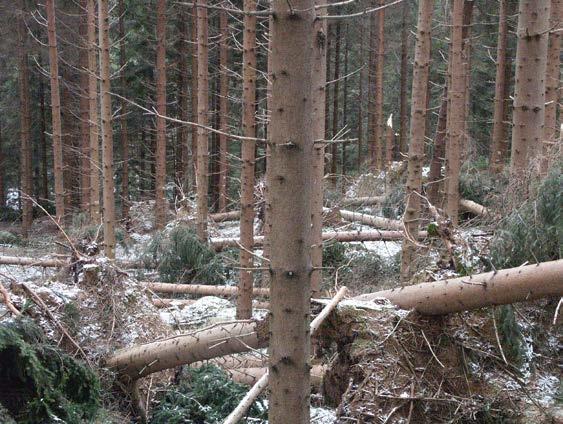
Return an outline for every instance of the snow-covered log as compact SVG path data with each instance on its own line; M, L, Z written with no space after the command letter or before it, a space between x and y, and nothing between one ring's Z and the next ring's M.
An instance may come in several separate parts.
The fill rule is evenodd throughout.
M408 286L358 296L354 299L365 301L374 301L380 298L386 298L398 307L408 310L413 309L423 314L437 315L476 309L489 306L507 304L550 297L558 297L563 296L563 260L546 262L474 275Z

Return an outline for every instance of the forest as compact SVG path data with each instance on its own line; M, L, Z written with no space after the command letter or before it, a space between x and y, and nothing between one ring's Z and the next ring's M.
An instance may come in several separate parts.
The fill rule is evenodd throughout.
M0 1L0 423L288 424L563 423L563 387L561 376L563 265L561 78L562 0L15 0Z

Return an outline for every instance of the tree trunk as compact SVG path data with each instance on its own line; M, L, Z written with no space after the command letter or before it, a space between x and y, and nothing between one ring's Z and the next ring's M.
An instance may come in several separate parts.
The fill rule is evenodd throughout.
M446 131L447 135L446 154L446 178L445 182L446 192L446 199L445 212L455 225L458 221L459 199L459 178L461 163L461 151L464 138L463 132L465 117L464 107L465 103L465 84L462 48L463 48L463 8L464 0L454 0L452 14L451 49L451 55L448 72L450 81L450 86L448 90L448 111Z
M494 104L493 127L489 165L491 172L497 173L501 172L504 166L504 158L502 154L501 144L505 142L506 136L506 124L504 123L506 102L505 104L505 89L506 81L505 76L508 27L507 16L507 7L509 0L500 0L499 5L499 25L497 45L495 92Z
M367 90L368 94L367 111L368 119L367 130L368 158L370 171L374 169L376 165L376 154L377 152L375 134L375 117L376 113L375 109L376 73L376 23L377 21L375 13L371 13L369 18L370 20L369 43L368 76L368 85Z
M547 297L558 297L563 296L563 260L547 262L469 276L419 284L359 296L353 299L368 301L384 298L388 299L400 308L405 310L414 309L420 313L430 315L438 315L471 310L489 306L508 304L539 299Z
M3 208L6 206L6 197L4 185L4 173L6 168L5 167L5 159L3 151L3 143L1 131L2 130L2 126L0 124L0 207Z
M188 64L190 53L189 43L190 37L188 22L189 16L185 8L181 7L180 16L177 22L177 26L179 35L178 46L178 111L179 119L183 121L190 121L189 98L188 83L189 79ZM187 183L189 176L188 164L189 162L188 136L189 132L192 127L185 124L181 124L178 129L177 140L177 148L180 152L177 156L178 160L176 168L176 178L182 192L188 189Z
M513 108L513 121L512 144L510 170L512 183L516 185L528 166L543 138L545 107L545 79L547 64L550 6L550 0L520 0L518 20L515 86Z
M385 9L382 9L377 12L377 52L376 56L375 95L375 111L374 130L376 165L376 170L382 170L384 166L384 144L383 140L384 128L383 101L384 68L385 52L385 33L384 29L385 17ZM379 0L379 6L383 6L386 0Z
M270 134L271 138L271 170L269 174L270 206L272 217L270 266L271 284L271 333L269 374L270 378L269 419L270 424L295 423L305 423L309 421L310 378L309 374L310 344L309 328L311 284L310 232L311 216L311 164L313 159L312 82L313 30L315 10L313 0L297 0L290 4L283 0L274 0L272 4L275 18L272 23L272 97Z
M100 175L99 171L100 167L99 146L98 105L97 84L97 78L98 72L97 68L98 56L98 47L96 33L96 13L95 0L87 0L88 41L88 88L89 110L90 158L92 171L90 175L90 182L91 198L90 202L92 222L96 224L100 223Z
M105 366L116 371L123 376L127 376L135 380L159 371L204 360L236 353L245 352L266 347L268 343L268 321L245 320L231 323L219 324L188 334L174 336L163 340L136 346L118 351L106 360Z
M127 102L123 99L121 99L120 133L122 169L121 194L122 210L122 220L128 222L129 210L129 147L127 117ZM127 97L127 80L125 70L127 62L126 55L125 10L125 4L124 0L119 0L119 16L120 60L120 77L121 93L123 97Z
M198 69L198 62L199 48L197 31L198 25L197 6L196 8L197 2L194 2L194 6L192 9L192 21L191 44L192 53L191 68L191 121L193 122L197 122L199 114L198 103L198 83L199 78ZM196 174L198 157L197 153L198 139L198 130L194 127L190 127L191 137L191 155L190 155L192 162L190 168L189 166L191 186L190 186L192 191L196 191L197 187Z
M358 75L359 82L358 103L358 127L357 131L358 135L358 143L357 147L358 151L357 156L357 169L359 174L363 159L363 154L362 154L364 135L364 84L366 69L367 65L365 61L365 42L364 38L365 30L365 19L362 17L360 24L360 56L362 61L361 63L362 67Z
M439 112L436 133L434 140L433 154L431 162L428 180L427 197L432 205L439 206L440 202L440 188L442 185L442 166L444 162L446 139L447 113L448 106L447 83L444 90Z
M108 0L98 0L98 20L100 55L100 93L101 115L102 151L103 193L103 224L105 251L107 257L115 260L115 207L113 169L113 139L112 120L111 97L110 74L110 52L109 23Z
M25 2L20 0L20 18L18 23L19 43L19 86L20 108L20 185L21 187L20 192L22 200L22 237L27 238L31 229L33 217L33 205L30 196L33 196L32 169L32 153L30 144L30 126L31 122L30 101L29 72L27 45L27 30L25 20Z
M167 20L166 13L166 0L157 0L156 11L156 38L157 42L156 49L156 105L157 111L160 116L156 116L156 141L155 164L156 169L155 182L155 228L159 229L163 228L166 222L167 202L165 189L166 181L166 121L164 117L167 113L166 109L166 24Z
M343 84L343 106L342 121L343 119L342 127L346 129L348 122L347 123L348 114L348 100L349 80L348 76L349 66L349 55L350 45L349 27L346 23L345 30L344 72L345 78ZM342 142L341 175L344 177L346 174L347 152L347 142ZM341 189L344 194L345 188L344 179L341 185Z
M333 95L332 102L333 100L332 117L332 137L335 138L339 129L339 94L340 62L341 31L341 23L337 21L335 31L334 63ZM333 143L331 146L331 167L330 171L331 177L330 181L335 189L337 182L338 143Z
M421 0L419 4L412 90L411 124L409 137L410 141L408 153L408 171L405 192L406 205L404 219L405 230L409 235L418 233L421 208L422 184L422 166L424 161L427 107L427 89L429 74L431 54L431 32L432 24L433 0ZM416 246L411 240L410 236L403 241L401 266L401 281L408 281L414 272L412 266L416 252Z
M545 120L543 138L543 142L540 148L541 159L540 160L540 174L545 175L550 164L553 148L558 142L558 136L559 124L557 120L557 112L560 96L560 53L561 49L560 44L560 26L563 20L563 0L551 0L550 28L548 48L547 67L545 83L546 84L545 97Z
M88 83L88 43L87 39L88 31L88 15L83 13L80 25L80 35L85 44L81 44L80 54L79 52L81 69L80 76L80 127L81 131L80 142L80 211L89 217L90 212L90 175L91 171L90 162L89 114ZM87 0L81 0L80 5L83 10L87 10Z
M51 98L52 120L53 158L55 189L56 218L61 224L64 217L65 211L63 176L63 157L62 138L61 109L59 79L57 43L56 29L55 10L54 0L46 0L45 7L46 7L49 51L50 73Z
M463 141L461 151L461 160L463 161L471 154L470 149L471 139L469 130L470 104L471 60L472 43L471 36L471 26L473 11L475 0L464 0L463 17L463 29L462 33L463 41L462 55L463 59L464 87L464 109L463 132Z
M408 140L407 136L408 126L408 109L407 96L408 66L408 26L409 2L403 0L402 9L401 40L401 63L400 67L401 71L400 80L400 113L399 144L399 152L406 155L408 151Z
M40 198L43 200L49 200L48 177L47 141L46 132L46 121L45 98L45 94L43 81L41 80L39 84L40 108L40 156L41 164L40 187ZM0 200L6 197L0 196ZM6 203L0 203L3 205Z
M311 197L311 262L313 269L311 276L311 289L313 298L320 292L322 280L322 233L323 215L325 143L316 143L313 148ZM312 34L313 52L312 75L312 89L313 139L323 139L325 135L325 117L327 66L327 48L326 41L327 25L326 20L321 19L315 21ZM324 0L315 0L315 5L320 6L324 4ZM326 8L316 10L322 15Z
M240 267L239 294L237 298L237 319L249 319L252 315L252 308L253 268L253 257L251 253L253 244L254 232L254 188L255 156L255 143L251 141L243 141L241 148L242 163L241 178L241 204L240 241L242 248L240 252ZM255 117L256 105L256 16L251 15L256 9L256 0L244 0L244 10L250 13L244 16L243 49L243 110L242 125L244 137L256 137L256 121Z
M228 75L229 57L229 43L228 14L224 10L220 12L220 26L221 40L219 48L220 62L221 66L220 73L220 101L219 99L220 120L219 129L224 133L228 133L228 125L229 103L228 95L229 93L229 79ZM229 164L227 155L228 151L228 142L226 134L219 134L219 174L218 193L219 191L218 208L218 212L226 212L228 193L228 174Z
M207 126L208 122L208 96L209 92L208 73L208 31L207 0L201 0L196 4L202 6L196 8L197 12L197 91L197 123L201 125ZM197 201L197 207L196 224L198 237L202 240L207 240L207 225L208 205L207 201L208 191L208 131L198 126L197 133L197 165L196 169Z

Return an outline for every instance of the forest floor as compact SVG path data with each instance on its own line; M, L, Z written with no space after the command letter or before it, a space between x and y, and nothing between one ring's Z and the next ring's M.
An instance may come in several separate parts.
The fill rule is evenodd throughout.
M424 317L412 312L399 310L385 302L375 306L347 300L322 328L321 335L316 338L314 363L328 365L323 386L312 396L312 422L316 424L346 423L537 422L562 422L559 329L552 321L555 309L553 302L543 301L510 307L499 307L435 318ZM14 305L38 322L50 340L69 350L57 326L44 310L32 305L23 283L41 298L56 320L65 327L85 354L83 358L96 366L105 392L101 398L106 414L94 422L130 422L131 414L126 397L117 390L109 372L99 367L104 357L118 349L235 319L235 299L205 296L188 305L173 302L170 307L158 308L152 304L158 295L146 289L144 281L163 281L157 270L119 270L97 256L89 268L60 271L47 268L0 265L0 278ZM331 294L341 285L349 286L351 296L396 286L401 243L395 240L349 243L329 243L325 250L326 270L322 289ZM439 239L428 243L412 283L435 280L484 271L493 227L491 223L467 216L457 233L459 269L451 269ZM155 238L151 202L138 202L131 207L131 232L120 238L117 260L146 261L148 248ZM391 195L397 186L392 177L367 174L349 181L345 197L388 196L385 205L352 208L357 212L394 218L402 216L401 204ZM32 236L26 244L16 240L0 245L0 255L38 257L68 257L69 252L57 246L57 230L47 217L35 221ZM161 413L166 394L178 387L178 373L164 372L144 380L142 389L147 401L149 417L154 407ZM93 239L99 230L75 221L68 235L81 247L97 248ZM239 237L239 223L235 222L210 223L210 237ZM162 234L168 234L175 228L193 224L193 205L188 205L174 216ZM369 231L372 227L331 218L325 229L335 231ZM222 256L223 266L231 269L223 275L221 284L237 284L236 258L229 253ZM328 190L327 198L333 207L338 207L343 191ZM0 325L11 320L5 305L0 302ZM17 233L17 225L2 223L0 233ZM254 309L255 318L267 315L267 309ZM93 270L96 275L94 284L87 276ZM0 384L0 402L5 394ZM265 422L250 417L248 422Z

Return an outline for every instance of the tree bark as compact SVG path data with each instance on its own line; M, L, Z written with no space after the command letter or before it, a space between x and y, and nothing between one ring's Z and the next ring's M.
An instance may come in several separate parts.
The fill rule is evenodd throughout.
M197 123L201 125L207 126L208 120L208 96L209 92L208 59L208 31L207 0L199 0L197 5L202 7L196 7L197 19ZM208 206L207 202L208 190L208 131L201 127L197 127L197 165L196 170L197 204L196 227L198 237L202 240L207 240L207 232Z
M319 143L314 145L313 152L312 169L311 220L311 262L313 269L311 276L311 289L313 297L320 292L322 280L322 232L323 216L325 144ZM327 24L325 19L315 20L312 34L313 44L312 87L313 139L323 139L325 135L325 117L327 66ZM323 5L323 0L315 0L315 5L319 6ZM326 8L317 11L320 15Z
M439 111L436 133L434 140L433 154L430 166L427 188L427 195L431 204L438 206L440 203L440 187L442 187L442 168L445 158L446 135L447 117L448 104L447 83L443 92L442 99Z
M88 18L87 13L82 15L80 26L80 35L85 44L81 44L80 54L79 52L81 69L80 76L80 128L81 132L80 141L80 209L86 216L90 216L90 172L91 174L90 160L89 114L88 83L88 43L87 39L88 31ZM87 10L87 0L81 0L80 5L83 10Z
M219 129L224 133L228 133L229 96L229 78L228 74L229 58L229 43L228 14L224 10L220 12L220 26L221 40L219 48L220 62L221 66L220 75L220 93L219 108L220 112L219 121L220 119ZM219 195L218 204L218 212L226 212L228 196L228 176L229 164L227 156L228 150L228 139L226 134L219 134L219 174L218 191Z
M48 177L47 143L46 130L46 125L45 94L43 81L41 80L39 84L40 108L40 158L41 162L40 187L40 198L43 200L49 200ZM0 195L0 200L4 199L4 201L0 204L5 205L5 197ZM2 190L1 186L0 190Z
M558 297L563 296L563 260L558 260L469 276L414 285L359 296L353 299L368 301L374 301L379 298L386 298L403 310L415 309L419 313L430 315L438 315L471 310L489 306L508 304L539 299L547 297Z
M375 135L375 117L376 113L375 108L375 101L376 81L375 74L376 76L376 32L377 28L376 23L377 21L375 12L369 15L370 22L369 41L368 77L368 85L367 90L368 94L367 109L368 120L367 127L367 136L369 168L371 170L375 169L377 156L377 149Z
M407 180L405 190L405 210L404 221L405 231L409 234L417 234L420 224L421 201L422 191L422 166L424 161L427 107L427 90L431 57L431 36L433 4L433 0L420 0L419 5L412 89L411 123L409 136L408 165ZM408 236L403 242L402 250L401 271L400 275L401 281L408 281L412 275L413 271L411 267L416 253L416 246Z
M63 176L63 157L62 140L61 107L59 82L58 59L55 12L55 7L54 0L46 0L45 6L46 8L49 51L50 75L51 98L52 120L53 158L55 189L55 196L56 218L62 224L65 212Z
M504 123L506 102L505 104L505 89L506 81L505 76L508 27L507 16L507 7L509 0L499 0L499 26L497 44L495 91L493 122L493 127L489 165L491 172L496 173L501 172L504 166L504 159L502 152L501 145L505 142L506 134L506 124Z
M463 59L464 87L464 109L463 132L464 137L461 150L461 160L464 161L471 152L469 152L471 140L469 129L470 107L470 103L471 95L470 91L471 75L471 53L472 49L471 30L471 25L475 0L465 0L463 10L463 29L462 33L463 41L462 55Z
M407 136L408 126L408 109L407 96L408 66L408 26L409 2L403 0L402 9L401 38L401 63L400 67L401 71L400 80L400 113L399 144L399 152L406 155L408 151L408 140Z
M22 237L27 238L31 229L33 217L33 205L30 196L33 196L32 169L32 155L30 137L31 114L30 107L29 68L28 62L27 43L27 31L25 21L25 2L20 0L20 18L18 23L19 47L19 86L20 108L20 185L20 194L22 198Z
M362 61L361 63L362 67L358 75L359 82L358 103L358 127L357 131L358 135L358 142L357 147L358 151L357 156L357 169L359 173L363 160L363 151L362 153L364 137L364 84L366 69L367 65L365 61L365 42L364 38L365 30L365 18L362 18L360 24L360 56Z
M0 207L4 208L6 205L6 197L4 185L5 159L3 151L3 143L1 131L2 131L2 127L0 124Z
M448 90L448 111L446 131L447 135L446 154L446 199L445 212L455 225L458 221L459 201L459 178L461 163L461 152L464 136L463 132L465 117L465 85L463 59L463 6L464 0L454 0L452 13L451 50L451 55L448 72L450 81L450 86Z
M337 21L335 29L334 65L333 92L333 96L332 100L333 104L332 111L332 138L336 137L339 127L339 96L340 92L339 88L340 86L339 82L340 76L340 57L341 35L341 27L340 22ZM333 143L331 146L331 159L330 178L333 188L335 188L337 183L338 143Z
M345 24L345 35L344 58L344 75L346 76L343 83L343 96L342 127L346 128L348 124L348 102L349 80L348 74L349 68L349 56L350 46L349 25ZM347 153L347 146L348 142L342 142L341 176L345 178L346 173ZM341 186L342 193L345 193L346 186L343 179Z
M545 83L546 87L545 94L545 120L543 138L542 144L539 148L541 156L540 161L540 175L546 175L550 164L553 148L558 142L558 136L559 124L557 120L557 113L560 97L560 60L561 42L560 27L563 20L563 0L551 0L550 26L551 30L549 34L548 49L547 66Z
M96 11L95 0L87 0L88 43L88 88L89 110L90 161L92 170L90 177L90 182L91 198L90 203L91 211L90 213L92 222L96 224L100 223L100 172L99 141L98 106L97 81L98 69L97 65L98 57L98 47L96 33Z
M252 293L254 276L251 270L253 263L252 249L254 236L254 201L255 143L251 141L243 141L241 148L242 163L241 178L241 204L240 241L241 245L240 256L239 293L237 297L237 319L249 319L252 315ZM244 10L250 13L244 16L243 47L243 67L242 71L243 77L243 111L242 124L244 137L256 137L256 121L255 117L256 105L256 16L252 15L256 8L256 0L244 0Z
M517 43L515 85L513 107L513 123L511 161L510 165L511 183L519 185L518 181L527 167L543 138L545 110L545 79L547 64L550 6L550 0L519 0L519 14L517 34Z
M312 83L313 29L315 12L313 0L297 0L290 4L283 0L274 0L272 4L275 17L272 22L272 106L270 134L271 138L271 170L268 183L270 191L270 210L276 219L272 219L270 264L271 286L271 333L269 374L270 378L269 419L270 424L295 423L305 423L309 421L310 379L309 375L310 341L309 326L311 285L310 231L311 217L311 165L313 158Z
M166 30L167 17L166 16L166 0L157 0L156 9L156 38L157 42L156 49L156 106L159 116L156 117L156 144L155 161L156 165L155 186L155 228L159 229L163 228L166 222L167 203L165 187L166 183L166 121L164 117L166 114Z
M385 8L376 12L377 18L377 52L376 56L375 95L375 112L374 129L376 164L376 169L381 171L384 167L384 144L383 139L384 129L383 100L384 67L385 53L385 33L384 29L385 19ZM379 0L379 6L383 6L386 0Z
M123 99L121 99L120 135L122 168L121 194L122 210L122 219L127 222L129 214L129 143L127 117L127 102ZM122 96L127 97L127 80L125 72L127 61L126 54L125 11L125 4L124 0L119 0L119 35L120 41L119 45L120 51L120 81Z
M178 34L179 32L178 47L178 114L181 121L190 121L188 81L189 82L188 62L190 61L190 36L188 23L189 19L189 15L184 7L180 12L180 16L177 22ZM184 124L179 126L177 138L177 147L178 151L177 158L176 175L177 181L183 193L188 188L187 183L189 179L189 151L188 147L189 133L192 127Z
M107 257L111 259L115 259L115 209L113 167L113 141L112 118L110 77L110 56L109 21L108 0L98 0L98 21L100 53L100 93L101 115L102 151L103 193L103 224L105 251Z
M174 336L170 338L125 349L118 351L106 360L105 367L116 370L120 374L135 380L159 371L204 360L236 353L245 352L266 347L268 343L268 322L264 321L247 320L215 325L189 334Z

